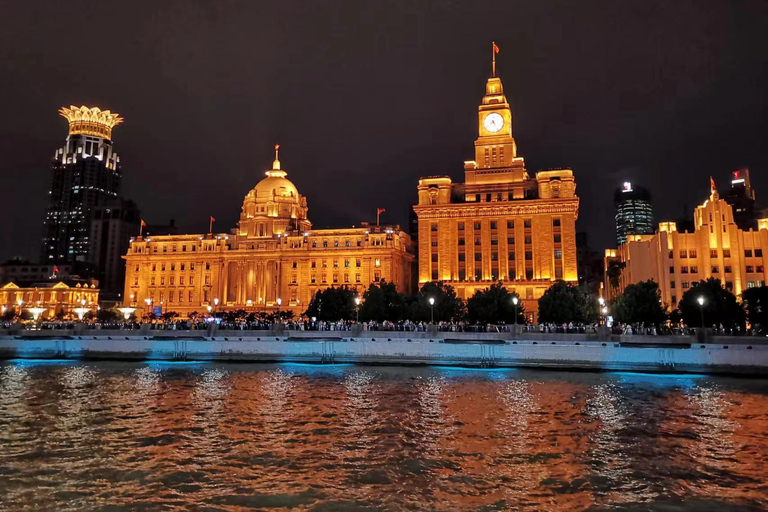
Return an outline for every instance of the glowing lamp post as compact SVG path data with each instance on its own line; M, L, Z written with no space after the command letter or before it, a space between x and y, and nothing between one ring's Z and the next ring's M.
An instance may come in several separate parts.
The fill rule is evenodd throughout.
M39 318L46 310L46 308L41 307L37 307L27 308L28 311L32 314L34 323L37 323Z
M81 322L83 319L85 314L89 311L90 311L90 308L82 307L77 307L79 308L74 308L74 312L78 315L78 318Z
M282 300L279 296L276 300L277 306L278 320L280 317L280 307L282 303Z
M430 305L431 318L431 322L430 323L434 324L434 307L435 301L434 297L430 297L428 300Z
M517 296L513 296L512 300L514 307L514 325L517 325L518 321L518 307L519 299Z
M136 308L132 307L121 307L117 309L123 314L126 323L130 317L136 310Z
M704 328L704 313L703 306L704 308L705 299L702 295L697 298L697 302L698 302L700 306L701 316L701 327Z
M356 311L356 323L359 323L359 309L361 301L359 297L355 297Z

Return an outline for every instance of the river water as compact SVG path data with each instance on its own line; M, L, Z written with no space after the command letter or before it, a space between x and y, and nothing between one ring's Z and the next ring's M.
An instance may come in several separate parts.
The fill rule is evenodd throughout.
M768 509L768 380L689 376L436 368L285 365L83 363L10 361L0 364L0 510L84 511L146 510L235 511L291 509L324 512L425 510L490 512L505 510L558 511L754 511Z

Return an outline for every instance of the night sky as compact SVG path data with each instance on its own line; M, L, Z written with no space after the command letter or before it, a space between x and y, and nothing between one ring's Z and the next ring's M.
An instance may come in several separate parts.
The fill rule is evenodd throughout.
M590 244L600 250L615 243L612 192L624 180L633 180L652 191L657 220L678 219L706 198L711 174L722 189L727 188L729 170L749 166L758 198L768 207L768 3L764 0L523 1L395 0L84 2L75 0L40 2L4 2L0 22L0 96L5 116L0 128L0 205L0 259L18 255L38 259L52 155L66 138L66 121L56 113L61 106L86 104L118 112L127 120L112 133L123 168L123 196L137 201L150 225L174 218L185 232L205 232L209 214L217 218L216 231L234 228L243 198L271 165L274 143L280 143L282 167L308 201L310 219L316 228L346 226L375 219L376 206L388 209L381 220L406 225L420 175L446 174L463 182L463 161L472 158L477 131L477 110L490 69L491 39L499 45L498 70L513 112L515 140L530 172L549 167L572 167L582 205L577 229L589 232Z

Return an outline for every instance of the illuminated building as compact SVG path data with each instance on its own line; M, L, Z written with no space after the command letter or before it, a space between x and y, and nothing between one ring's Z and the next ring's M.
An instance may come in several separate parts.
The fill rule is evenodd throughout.
M573 173L570 169L540 170L533 178L527 173L523 157L519 156L512 129L512 112L504 94L501 80L494 75L487 80L486 93L478 110L478 138L475 142L475 158L464 163L465 183L453 183L448 175L420 178L418 188L418 203L414 208L418 217L419 283L442 281L454 287L461 298L469 298L474 292L488 287L495 281L500 281L510 290L518 293L527 311L535 314L538 299L556 279L577 282L577 267L575 225L579 205Z
M59 317L76 317L75 308L86 308L95 313L98 307L99 291L95 281L59 281L57 282L43 282L21 287L12 282L0 287L0 304L4 312L12 310L18 312L29 307L39 307L47 309L41 315L40 319L51 319Z
M118 115L98 108L72 106L58 111L69 121L69 133L65 145L55 152L52 170L52 181L45 222L42 258L43 263L62 263L87 262L90 248L91 215L95 207L104 205L118 196L121 180L121 174L118 155L113 151L111 134L113 127L123 121Z
M751 185L750 177L748 169L741 169L731 172L731 187L724 199L733 209L734 220L739 228L745 230L757 228L757 217L755 214L755 193Z
M365 226L351 228L314 230L307 216L307 202L281 168L277 152L273 167L259 183L245 196L237 228L230 234L147 236L134 239L126 256L125 303L135 306L162 306L164 310L187 314L194 312L204 313L209 305L213 309L260 311L292 310L296 315L303 312L316 292L325 288L345 286L355 289L361 294L370 283L383 280L395 283L399 291L409 293L413 261L410 236L397 226Z
M746 288L764 285L766 280L763 254L768 248L768 219L758 219L759 230L742 230L735 223L732 207L719 195L713 185L709 198L694 210L694 232L679 232L675 222L663 222L659 224L657 233L652 235L630 235L627 242L614 249L607 249L605 257L605 288L610 299L623 292L627 285L651 279L659 284L662 302L665 306L674 308L683 295L695 282L713 277L719 279L725 288L739 296ZM612 289L608 275L609 267L617 264L624 264L616 289Z
M650 193L644 188L625 181L622 187L616 190L614 196L614 203L616 210L615 216L617 237L617 246L625 243L629 235L646 235L654 233L653 213Z

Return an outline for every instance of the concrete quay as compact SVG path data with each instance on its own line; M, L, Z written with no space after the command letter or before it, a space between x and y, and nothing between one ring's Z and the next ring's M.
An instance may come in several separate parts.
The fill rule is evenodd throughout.
M145 360L246 362L348 363L394 365L441 365L491 368L496 367L534 367L538 368L651 372L716 373L757 376L768 375L768 341L761 337L686 336L659 336L591 334L489 333L366 331L233 331L126 330L76 329L72 330L24 330L13 333L0 331L0 359Z

